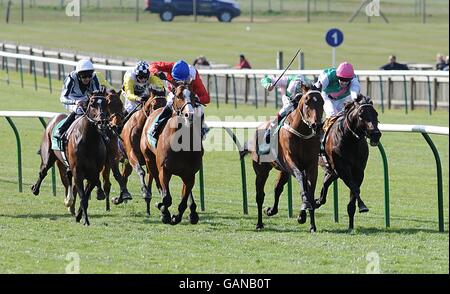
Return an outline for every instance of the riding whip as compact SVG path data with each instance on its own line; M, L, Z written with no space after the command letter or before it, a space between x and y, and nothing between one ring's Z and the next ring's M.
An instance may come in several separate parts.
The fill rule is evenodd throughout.
M295 55L290 62L283 72L278 78L274 84L272 85L275 86L281 78L286 72L290 67L296 58L298 54L303 50L301 49L299 49L296 53Z

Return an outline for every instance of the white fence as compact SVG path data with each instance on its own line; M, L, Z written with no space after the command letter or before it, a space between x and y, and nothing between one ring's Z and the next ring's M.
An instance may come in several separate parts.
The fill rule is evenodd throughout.
M440 107L448 108L449 102L449 73L441 71L391 71L363 70L356 71L361 83L361 93L371 96L375 104L381 105L383 112L385 107L403 107L407 110L420 106L427 106L431 110ZM259 80L265 75L282 74L282 70L246 70L224 69L198 69L212 99L217 105L221 103L250 104L256 107L271 104L277 107L281 104L281 97L278 92L274 91L270 93L260 86ZM79 55L38 50L28 47L1 44L2 69L41 74L49 79L56 78L61 81L67 73L73 70L77 60L91 57ZM95 63L95 69L103 72L107 80L116 87L120 87L124 72L133 66L133 62L94 57L90 59ZM303 74L315 80L322 70L289 70L286 74ZM17 52L28 52L28 54L21 54L13 52L6 52L6 50L13 50Z

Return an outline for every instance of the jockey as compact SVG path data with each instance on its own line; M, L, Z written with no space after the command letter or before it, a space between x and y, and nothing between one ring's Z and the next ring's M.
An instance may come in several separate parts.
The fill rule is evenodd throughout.
M84 114L88 99L88 95L96 91L100 91L100 84L98 79L94 72L94 67L91 61L87 59L81 59L76 66L76 70L71 72L65 79L60 99L65 108L72 111L69 115L66 120L61 126L55 135L55 137L61 139L63 135L74 121L76 117Z
M205 88L198 72L196 68L188 64L183 60L180 60L175 63L173 62L153 62L150 66L150 71L162 79L166 79L169 81L176 83L183 82L187 82L192 86L192 90L201 104L205 105L210 102L210 96ZM167 104L161 113L156 122L152 127L150 131L151 135L155 138L162 121L171 116L174 94L169 91ZM201 135L203 139L209 130L207 127L202 125ZM203 106L199 106L202 121L203 123L204 117ZM169 83L169 89L173 88Z
M331 68L325 69L319 77L315 85L319 89L321 89L324 102L324 110L326 118L323 128L325 132L334 121L337 114L343 110L345 103L356 99L360 93L360 84L358 78L355 74L352 64L343 61L337 68Z
M125 111L124 116L128 115L128 114L137 110L139 104L145 101L149 97L151 88L152 89L164 90L164 86L163 82L156 76L150 74L149 65L146 61L139 61L134 68L127 71L124 76L124 82L122 88L122 95L125 100Z
M269 129L268 127L264 134L264 140L268 145L270 141L270 137L271 129L275 128L278 122L279 122L290 113L294 110L296 105L301 97L301 95L296 95L303 92L301 89L302 85L310 86L311 82L308 78L302 75L289 75L281 78L274 87L274 84L278 77L274 76L265 76L261 81L261 85L270 92L276 87L280 89L282 96L282 107L278 113L276 118L271 121Z

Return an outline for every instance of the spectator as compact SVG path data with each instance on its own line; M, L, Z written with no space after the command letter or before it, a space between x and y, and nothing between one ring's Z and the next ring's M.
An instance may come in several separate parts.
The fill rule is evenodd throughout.
M396 57L395 55L391 55L390 57L389 55L389 63L386 64L381 67L380 66L380 70L409 70L408 66L404 64L397 63L396 61Z
M447 54L446 59L446 65L444 69L442 70L446 71L449 71L449 57Z
M243 54L240 54L240 59L239 63L235 66L235 68L240 69L251 69L251 66Z
M447 65L443 55L439 54L437 54L436 60L436 64L435 69L438 70L444 70L444 69Z
M205 56L200 56L194 60L193 65L194 66L210 66L210 64L208 60L207 60Z

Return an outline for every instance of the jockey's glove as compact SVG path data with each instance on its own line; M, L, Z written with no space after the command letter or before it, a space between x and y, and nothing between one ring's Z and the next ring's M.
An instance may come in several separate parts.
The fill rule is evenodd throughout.
M158 71L155 75L160 79L163 80L167 80L167 78L164 72L159 71L159 73Z

